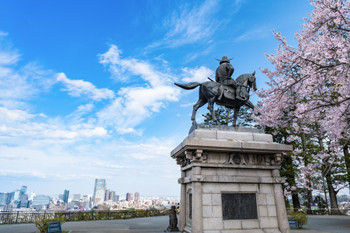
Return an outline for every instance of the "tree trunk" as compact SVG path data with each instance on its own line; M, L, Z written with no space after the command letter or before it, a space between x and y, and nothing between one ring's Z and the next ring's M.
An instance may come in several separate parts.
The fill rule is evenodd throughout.
M308 199L307 204L308 204L307 209L307 214L312 215L313 213L312 209L311 208L311 203L313 203L312 191L311 190L307 190L307 201Z
M337 200L337 195L336 197L337 192L334 189L332 185L332 182L330 173L328 172L326 175L326 180L328 188L330 200L331 208L330 214L333 215L339 215L341 214L338 207Z
M305 135L306 134L302 133L301 138L302 146L304 161L305 166L307 166L309 163L309 159L306 153L306 140ZM312 191L311 190L307 190L307 207L306 205L307 210L307 214L313 214L312 210L311 209L311 204L313 201L312 195ZM310 175L306 175L306 178L310 181L311 179ZM309 182L307 182L307 184L311 189L311 183Z
M329 214L329 208L327 195L328 195L326 190L326 186L325 181L322 177L323 183L323 188L325 199L326 204L327 214Z
M294 212L297 212L301 207L299 199L299 195L298 194L299 190L295 190L291 192L292 194L292 199ZM287 182L288 182L290 186L296 186L295 175L294 169L286 174ZM286 161L288 164L292 165L292 161L291 157L287 156L285 157L288 157Z
M343 149L345 162L347 173L347 180L349 184L350 187L350 157L349 148L347 144L343 147Z
M287 183L292 187L296 187L295 174L295 172L293 168L293 163L292 159L290 155L288 155L284 157L285 164L285 175ZM294 212L297 212L301 207L298 192L299 194L299 190L293 190L295 191L291 191L292 196L293 208ZM285 140L286 142L286 139Z
M298 192L292 191L292 196L293 206L294 212L300 211L298 210L301 208L299 199Z

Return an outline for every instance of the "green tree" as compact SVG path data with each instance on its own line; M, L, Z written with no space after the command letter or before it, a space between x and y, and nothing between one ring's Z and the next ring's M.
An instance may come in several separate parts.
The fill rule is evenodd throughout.
M217 119L220 125L223 125L232 126L234 111L233 109L226 108L222 106L220 106L214 111ZM242 126L250 126L254 123L251 117L252 112L251 109L243 105L238 113L237 121L237 125ZM204 123L213 125L216 124L213 120L212 116L209 111L206 115L202 115L204 118Z

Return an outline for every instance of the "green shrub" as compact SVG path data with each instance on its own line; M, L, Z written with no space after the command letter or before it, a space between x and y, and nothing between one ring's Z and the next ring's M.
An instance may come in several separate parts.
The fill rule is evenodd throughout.
M40 233L46 233L46 232L48 228L48 223L51 222L61 222L62 225L65 221L63 218L64 217L57 217L53 219L45 219L38 221L35 222L35 226L36 226Z
M308 220L307 214L306 214L303 212L295 212L293 211L289 213L289 217L287 218L292 219L293 219L297 221L298 223L299 228L302 228L303 225L307 224Z

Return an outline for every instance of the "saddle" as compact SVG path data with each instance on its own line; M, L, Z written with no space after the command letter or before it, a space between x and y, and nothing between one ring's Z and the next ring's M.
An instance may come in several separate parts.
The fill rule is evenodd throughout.
M228 99L233 100L238 99L242 101L246 101L247 99L246 97L242 96L242 92L241 91L234 88L233 87L221 84L219 90L220 88L220 93L221 93L218 99L219 100L221 100L222 96L223 96ZM236 92L238 91L239 93Z
M222 85L220 85L220 91L221 93L219 99L220 101L222 97L223 96L228 99L235 100L236 98L236 92L234 88L230 86Z

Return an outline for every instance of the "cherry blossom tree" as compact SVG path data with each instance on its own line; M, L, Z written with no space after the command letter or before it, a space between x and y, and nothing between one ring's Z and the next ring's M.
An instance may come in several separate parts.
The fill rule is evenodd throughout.
M312 177L316 168L321 169L321 174L326 177L329 192L334 188L330 178L336 161L345 161L348 171L350 183L350 160L349 156L350 126L350 4L348 0L310 0L315 9L302 26L304 28L294 36L298 44L295 48L289 45L284 37L278 32L274 32L275 37L280 43L275 55L265 55L274 66L275 70L267 69L262 70L269 79L268 88L257 92L262 101L258 105L257 111L259 117L255 120L261 124L277 130L286 129L288 136L288 141L299 141L301 146L294 154L293 163L300 163L302 182L309 191L308 195L312 198L310 190L313 188ZM317 153L309 153L306 144L313 141L320 146ZM326 142L327 148L323 147Z
M275 33L275 38L281 42L276 55L266 55L275 67L274 71L267 69L262 70L270 80L268 84L270 88L259 92L263 104L260 109L262 116L262 124L279 127L284 125L287 116L296 129L302 122L318 122L331 139L342 139L349 143L350 134L349 130L350 116L350 34L350 2L343 0L317 0L310 3L315 6L310 19L306 21L301 32L296 34L295 38L298 42L298 47L294 48L287 44L286 39L282 37L280 33ZM289 115L285 116L286 111L290 112L290 110L294 110Z

